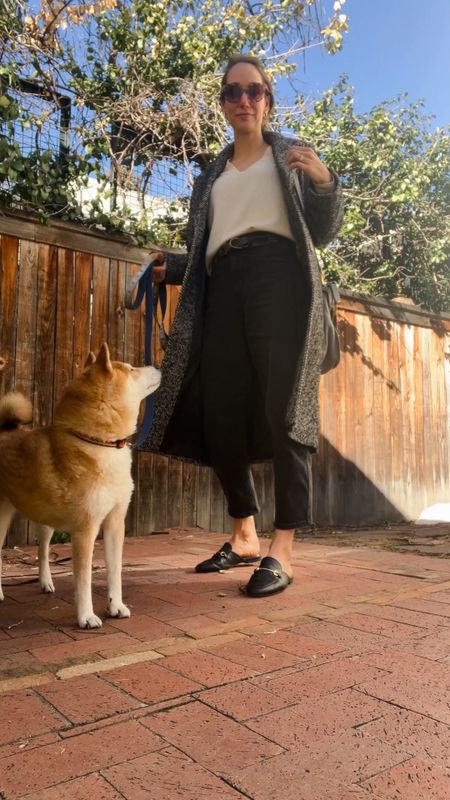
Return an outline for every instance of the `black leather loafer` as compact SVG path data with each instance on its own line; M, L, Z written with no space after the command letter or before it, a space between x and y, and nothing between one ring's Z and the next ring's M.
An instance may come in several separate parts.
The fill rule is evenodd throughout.
M219 572L220 571L243 565L250 565L260 561L260 556L246 557L241 556L233 551L230 543L226 542L218 552L208 559L200 563L195 567L195 571L201 573Z
M254 572L245 588L245 592L248 596L255 597L263 597L278 593L286 589L293 580L287 573L283 571L281 564L275 559L271 557L266 557L261 560L260 566Z

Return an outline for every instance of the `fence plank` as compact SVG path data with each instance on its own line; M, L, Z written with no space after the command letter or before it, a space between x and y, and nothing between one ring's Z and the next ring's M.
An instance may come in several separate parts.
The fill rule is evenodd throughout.
M146 452L140 452L138 457L137 478L137 482L136 486L139 499L136 517L136 530L138 535L150 534L155 529L154 525L153 506L153 454Z
M55 325L55 315L57 291L57 268L58 256L57 249L52 246L39 244L38 261L37 306L35 365L36 374L34 390L35 423L41 426L50 425L53 417L53 385L54 363Z
M334 464L334 475L335 489L333 493L334 497L334 517L341 518L346 512L346 507L349 499L346 490L349 466L354 467L345 457L347 450L347 427L346 404L347 398L344 386L345 369L336 369L326 375L326 391L328 398L327 419L333 418L333 440L332 444L333 448L332 460ZM337 447L339 442L341 446Z
M445 381L431 379L431 413L434 424L433 428L435 432L436 440L435 446L436 450L437 467L436 471L433 502L444 502L448 491L446 480L447 465L450 461L449 443L450 435L450 425L446 425L447 413L447 401L445 387ZM438 334L431 337L430 346L430 364L435 365L437 374L445 374L445 347L446 339L445 335Z
M50 425L53 417L53 404L54 388L53 384L54 370L55 311L56 307L57 277L57 267L58 253L55 247L39 243L38 256L36 327L34 400L34 424L40 426ZM32 521L28 522L28 541L32 543L36 539L37 525Z
M124 357L126 361L136 367L142 366L144 362L143 355L143 321L142 312L140 309L131 313L127 313L124 317L124 321L125 331L124 329L125 344ZM127 264L126 269L125 280L127 285L137 273L139 270L139 265L133 264Z
M39 245L34 243L22 241L20 248L17 305L16 352L15 375L15 389L22 392L26 397L32 399L34 395L34 387L36 356L37 285L38 275L38 261ZM8 546L20 545L28 544L28 521L15 519L8 537Z
M56 299L55 338L54 373L54 404L56 405L60 398L64 389L73 377L74 363L74 335L75 301L74 252L70 250L60 249L58 253L58 259Z
M399 345L399 355L400 365L399 374L400 392L403 415L402 423L403 427L403 460L402 481L404 492L402 511L405 506L405 499L411 497L415 491L416 475L416 451L414 405L414 358L413 354L414 340L414 329L409 325L403 325L400 330Z
M108 333L108 341L111 357L116 360L123 360L125 348L125 321L124 300L126 280L126 262L111 260L110 265L109 288L109 310Z
M167 526L168 506L170 502L170 497L168 491L168 457L155 455L154 458L153 481L152 489L154 501L153 520L154 529L158 531L164 530Z
M415 400L414 405L414 420L416 447L415 455L416 469L416 486L413 500L416 511L416 513L427 506L427 485L426 464L425 462L427 442L425 437L424 424L424 388L423 361L421 349L421 330L415 326L414 331L414 396Z
M182 514L183 478L183 466L181 461L177 459L169 459L168 470L168 489L169 505L167 515L167 527L175 527L181 524Z
M370 319L372 335L372 352L371 359L366 368L372 373L368 375L368 379L372 384L373 412L373 421L372 426L374 455L371 466L372 472L369 477L376 487L384 486L388 477L390 455L381 460L376 456L381 446L388 455L389 450L390 434L387 379L386 370L386 353L387 339L391 335L389 327L384 325L382 321L375 321L382 324L374 324ZM382 494L372 500L377 508L381 521L386 518L386 503Z
M95 353L97 353L102 343L108 340L109 298L109 284L110 266L109 259L94 255L92 269L92 313L90 343L90 349Z
M422 364L422 386L423 408L423 426L424 448L424 480L426 495L426 506L431 505L435 478L435 462L436 458L434 429L435 427L435 420L431 418L432 410L431 393L430 339L428 330L420 329L420 349Z
M374 370L384 368L384 353L383 340L373 334L369 317L363 316L360 321L359 334L359 340L362 351L361 357L362 367L357 376L358 390L358 407L356 431L357 455L357 473L355 477L355 490L353 512L353 519L357 520L361 507L367 508L370 522L376 522L373 515L374 495L371 475L375 458L375 441L373 417L373 409L374 405L373 392L374 383L373 378Z
M75 256L75 270L74 274L75 278L74 289L74 317L75 321L74 330L73 357L74 355L74 373L81 372L90 348L91 292L92 270L92 256L88 254L76 252Z
M17 237L2 236L0 246L0 356L5 359L6 364L0 378L4 392L10 391L14 384L14 373L16 338L17 289L18 285L18 249L19 241Z
M395 506L398 511L398 518L401 519L401 508L405 506L404 485L403 481L404 467L404 439L405 433L403 421L404 417L400 386L400 365L399 361L400 355L400 329L404 326L390 324L391 335L388 342L387 351L386 368L388 380L388 387L389 395L388 399L390 430L390 487L388 491L389 496L395 500ZM385 519L392 519L394 515L387 510Z
M183 476L182 514L181 523L184 526L191 527L196 525L197 496L196 493L197 489L196 484L196 473L197 469L195 465L190 463L184 463L182 472Z

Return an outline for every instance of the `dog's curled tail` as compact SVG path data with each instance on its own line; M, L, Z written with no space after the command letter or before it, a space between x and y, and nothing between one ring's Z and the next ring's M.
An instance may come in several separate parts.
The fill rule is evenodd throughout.
M11 430L17 428L22 424L26 424L32 422L32 404L25 396L20 393L14 392L8 392L0 401L0 430Z

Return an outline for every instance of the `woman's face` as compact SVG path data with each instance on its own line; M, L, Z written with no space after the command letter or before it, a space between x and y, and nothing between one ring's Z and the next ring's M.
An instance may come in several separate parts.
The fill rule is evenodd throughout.
M224 100L221 104L224 115L236 134L260 132L263 122L269 111L270 106L269 99L265 93L260 100L251 100L245 91L238 102L234 103ZM238 84L245 89L252 83L263 84L263 80L258 70L253 65L245 63L238 63L233 66L228 73L225 84Z

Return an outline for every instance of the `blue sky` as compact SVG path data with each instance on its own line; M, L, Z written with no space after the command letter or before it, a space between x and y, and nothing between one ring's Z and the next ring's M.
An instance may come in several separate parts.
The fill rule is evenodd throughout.
M436 118L432 127L450 125L450 0L347 0L341 11L349 16L349 32L344 36L343 50L332 57L318 47L307 52L305 65L300 57L297 75L299 87L305 95L316 95L333 85L341 74L346 73L355 89L355 107L358 113L368 111L379 102L406 91L411 101L423 98L426 102L426 111L434 114ZM326 0L325 7L332 7L332 0Z

